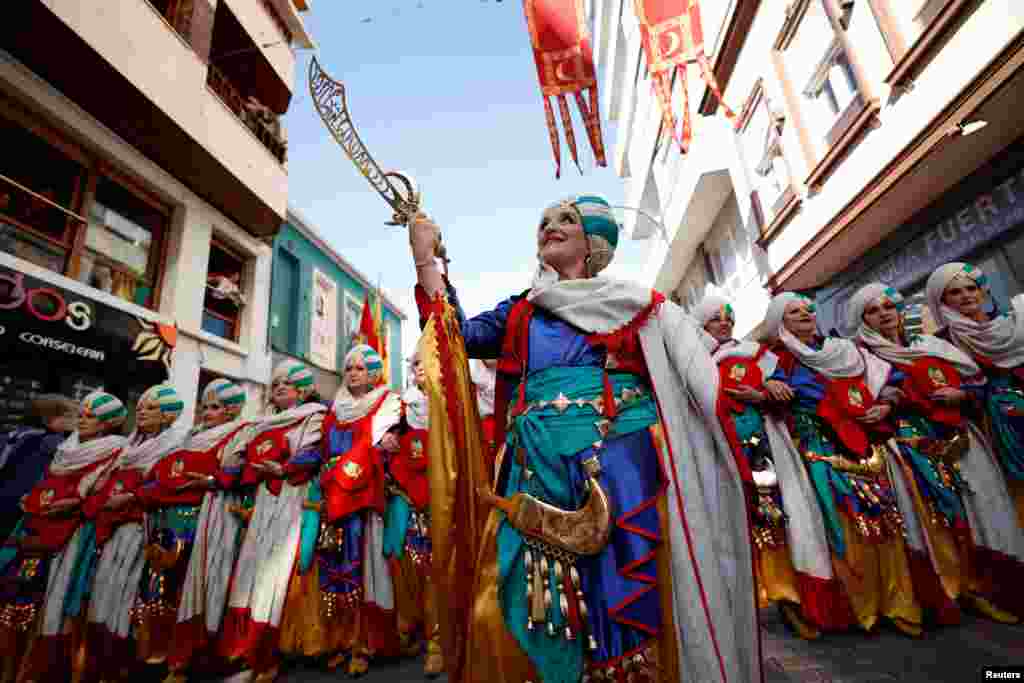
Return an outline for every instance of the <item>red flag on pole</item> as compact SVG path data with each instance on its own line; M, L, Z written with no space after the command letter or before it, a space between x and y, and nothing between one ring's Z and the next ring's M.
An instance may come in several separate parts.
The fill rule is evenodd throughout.
M560 142L550 97L557 98L561 120L572 160L580 168L572 121L566 95L573 95L586 126L588 138L598 166L607 166L600 125L596 76L593 61L591 41L586 25L584 0L523 0L541 87L550 139L556 163L556 178L560 177L561 161ZM589 103L583 97L583 90L587 91Z
M698 0L634 0L636 13L640 25L642 42L645 53L648 72L651 76L654 89L662 110L664 127L668 129L683 153L687 152L692 135L686 78L687 65L692 62L698 63L704 81L718 99L727 117L731 120L735 120L735 114L725 103L705 52ZM671 107L672 75L674 71L681 80L681 90L683 101L683 117L681 135L676 131L676 119Z
M365 295L360 324L357 339L357 343L364 343L380 353L380 341L374 320L369 300L369 292L367 291Z

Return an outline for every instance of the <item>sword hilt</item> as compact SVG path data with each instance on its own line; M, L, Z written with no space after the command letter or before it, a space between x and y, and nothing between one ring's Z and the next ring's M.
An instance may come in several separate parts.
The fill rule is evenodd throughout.
M389 171L383 174L386 178L396 181L396 185L405 190L404 195L398 192L399 198L393 205L394 211L391 220L385 223L388 225L409 227L420 210L422 203L422 194L414 180L407 174L396 171ZM449 260L446 249L439 232L434 247L434 255L442 261L444 273L447 278Z

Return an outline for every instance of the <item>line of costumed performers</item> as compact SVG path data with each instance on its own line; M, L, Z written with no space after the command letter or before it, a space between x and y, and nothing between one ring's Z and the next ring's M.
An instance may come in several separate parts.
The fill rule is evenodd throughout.
M264 416L244 421L245 392L231 381L215 379L201 393L200 426L190 430L181 396L167 383L150 388L138 401L133 434L121 436L128 411L115 396L98 391L83 399L77 424L20 504L21 515L0 552L0 683L127 681L162 666L168 683L219 674L272 682L291 658L315 658L355 678L366 673L374 658L425 655L424 674L463 683L760 682L759 609L773 604L800 638L887 622L912 637L930 623L955 624L964 608L1001 623L1015 623L1024 613L1024 454L1024 296L1006 313L986 312L987 283L980 269L954 262L933 273L927 295L940 334L907 336L900 293L877 283L861 288L849 305L851 339L820 336L813 302L795 293L771 301L762 342L734 341L732 302L708 297L689 315L654 291L603 277L621 237L610 207L601 197L577 195L546 208L534 232L539 262L531 288L469 318L434 257L440 229L421 213L409 228L422 335L410 369L416 384L400 396L386 388L381 355L360 343L345 356L342 387L331 404L320 399L311 369L291 359L276 367Z
M309 367L289 359L274 370L269 405L263 418L243 421L244 389L222 378L203 388L197 429L184 421L184 403L172 385L162 383L147 390L136 404L136 429L127 437L121 435L128 411L117 397L97 391L82 400L76 430L60 445L36 485L20 502L20 517L0 551L0 678L3 682L126 681L162 666L170 683L196 676L245 674L249 680L274 681L286 656L318 657L356 677L366 673L373 656L414 656L426 649L425 675L433 678L444 670L436 595L432 582L428 476L428 413L423 392L413 388L403 399L382 385L382 357L371 347L359 344L346 355L344 383L333 405L319 399Z
M735 312L730 300L710 295L693 312L720 373L718 411L747 491L760 607L776 604L784 620L801 638L816 639L822 632L859 628L869 632L885 620L910 637L920 636L926 624L958 624L963 610L1009 625L1024 617L1024 594L1019 587L1024 568L1024 297L1017 297L1006 315L983 310L988 295L984 273L968 264L950 262L927 280L927 303L940 327L938 335L909 335L904 327L904 298L893 289L877 282L861 287L847 306L852 339L820 335L813 302L797 293L783 293L773 298L764 322L765 339L760 343L732 339Z

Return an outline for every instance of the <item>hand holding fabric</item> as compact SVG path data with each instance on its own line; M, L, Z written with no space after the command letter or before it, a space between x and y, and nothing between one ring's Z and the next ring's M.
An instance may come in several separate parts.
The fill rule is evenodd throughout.
M796 396L789 386L783 382L776 380L767 380L765 383L765 388L772 400L780 402L789 402Z
M856 418L861 422L867 424L874 424L883 420L891 413L892 407L886 403L881 403L873 406L862 416Z
M944 387L937 390L930 396L931 400L950 406L956 406L963 402L968 397L965 391L955 387Z
M724 391L732 397L742 402L754 404L759 404L765 401L767 397L765 393L757 390L752 387L746 385L742 385L737 388L724 388Z
M380 444L380 448L390 453L397 453L400 449L400 443L398 437L392 432L387 432L381 439Z

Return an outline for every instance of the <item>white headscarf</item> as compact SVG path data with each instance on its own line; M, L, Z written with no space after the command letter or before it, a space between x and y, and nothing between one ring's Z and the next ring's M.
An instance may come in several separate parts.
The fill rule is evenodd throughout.
M780 340L799 362L826 377L832 379L854 378L864 375L866 383L873 396L877 397L889 376L890 365L876 356L865 356L851 340L833 337L826 338L820 351L813 349L802 342L786 329L783 323L783 317L789 303L800 301L811 301L806 297L790 292L780 294L773 298L766 315L765 324L768 334Z
M730 301L724 297L719 295L708 295L694 308L693 315L702 328L711 320L724 311L729 318L735 321L735 315Z
M973 355L986 358L1000 368L1011 369L1024 365L1024 296L1019 295L1011 301L1011 311L992 320L979 322L967 318L943 303L942 298L947 287L958 276L971 278L983 289L988 291L986 276L980 268L961 262L953 262L944 265L931 274L927 282L926 291L929 306L938 324L947 326L953 342Z
M856 339L874 353L886 361L897 364L910 364L922 357L936 357L951 363L963 379L974 377L980 373L980 368L968 355L950 343L931 335L916 336L907 346L891 341L865 323L863 319L863 314L868 305L883 297L902 308L903 298L898 291L881 283L871 283L859 289L848 305L849 323L850 329L856 329Z
M704 329L708 322L717 317L723 313L735 322L735 312L731 303L727 298L719 295L708 295L695 306L692 316L696 321L698 329L698 334L717 365L730 358L754 358L761 350L760 344L750 341L728 340L724 342L720 342ZM777 362L777 356L768 352L761 357L764 362L759 363L766 378L774 372Z

